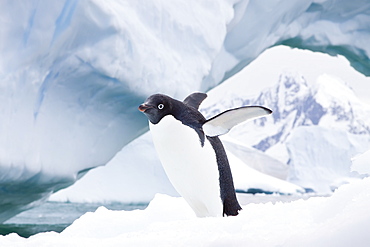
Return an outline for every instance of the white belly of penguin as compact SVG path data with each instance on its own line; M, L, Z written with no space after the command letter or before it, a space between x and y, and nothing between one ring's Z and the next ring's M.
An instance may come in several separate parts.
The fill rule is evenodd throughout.
M149 123L150 128L156 150L166 173L173 186L192 208L198 217L215 216L221 216L223 211L222 202L220 196L219 175L215 152L208 140L206 138L203 148L201 146L198 134L190 127L184 125L172 116L166 116L156 125Z

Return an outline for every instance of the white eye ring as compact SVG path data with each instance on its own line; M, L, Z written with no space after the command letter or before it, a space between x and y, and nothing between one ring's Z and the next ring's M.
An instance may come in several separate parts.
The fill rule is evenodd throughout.
M164 106L163 104L159 104L158 107L159 110L161 110L165 107Z

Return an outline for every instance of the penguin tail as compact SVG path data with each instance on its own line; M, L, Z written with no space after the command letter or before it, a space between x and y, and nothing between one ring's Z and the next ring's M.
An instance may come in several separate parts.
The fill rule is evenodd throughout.
M240 210L243 210L236 199L234 200L224 200L223 205L223 216L236 216L238 215Z

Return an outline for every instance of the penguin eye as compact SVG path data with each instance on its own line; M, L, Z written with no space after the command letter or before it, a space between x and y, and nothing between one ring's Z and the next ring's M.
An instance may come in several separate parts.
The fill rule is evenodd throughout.
M159 104L158 107L159 110L161 110L165 107L164 106L163 104Z

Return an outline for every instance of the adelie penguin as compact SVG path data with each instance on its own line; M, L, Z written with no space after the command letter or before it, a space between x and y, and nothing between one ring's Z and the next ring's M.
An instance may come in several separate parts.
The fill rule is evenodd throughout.
M234 126L244 121L272 114L272 110L259 106L246 106L225 111L208 120L198 111L198 107L207 96L203 93L193 93L182 102L162 94L156 94L149 97L138 109L148 117L150 129L155 147L168 178L180 195L187 201L198 217L236 215L241 208L237 200L229 163L223 146L218 136L226 133Z

